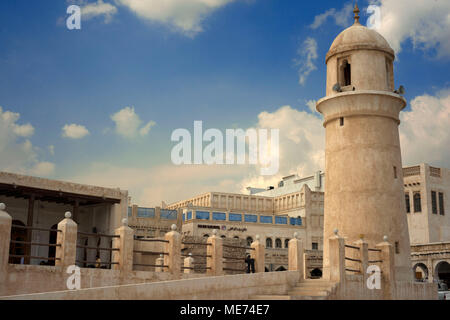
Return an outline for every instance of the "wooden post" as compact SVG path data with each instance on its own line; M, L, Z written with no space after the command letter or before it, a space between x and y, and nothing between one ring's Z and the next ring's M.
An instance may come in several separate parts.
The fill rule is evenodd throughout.
M73 218L74 222L78 224L79 220L78 222L79 210L79 200L77 199L75 199L73 209Z
M33 194L29 196L28 206L27 223L27 227L33 227L34 221L34 211L35 195ZM32 242L32 239L33 233L31 229L27 229L26 234L27 232L27 242ZM30 257L31 253L31 245L26 243L25 248L25 255ZM30 264L30 260L32 260L28 257L24 257L24 263L26 264Z

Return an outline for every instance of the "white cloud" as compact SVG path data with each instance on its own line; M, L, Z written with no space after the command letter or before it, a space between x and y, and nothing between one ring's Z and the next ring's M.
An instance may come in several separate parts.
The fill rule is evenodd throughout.
M55 146L53 145L49 145L48 148L49 153L53 156L54 154L55 156Z
M234 1L235 0L147 0L116 0L116 3L125 6L141 18L151 21L166 24L188 35L192 36L199 32L203 31L202 22L207 16L216 10Z
M436 166L442 166L450 169L450 136L449 132L450 124L450 88L440 92L435 96L431 96L426 94L414 98L411 102L411 111L401 113L400 135L402 151L402 157L404 165L414 165L419 163L426 162Z
M311 72L317 69L317 68L314 62L318 58L317 49L318 49L317 42L314 38L308 37L303 43L301 47L297 51L299 58L294 59L295 66L299 66L298 75L299 73L299 84L304 85L308 77Z
M49 162L39 162L29 170L29 174L36 176L39 176L44 177L53 174L54 170L55 170L55 166L53 163Z
M32 136L34 132L34 127L30 124L18 124L20 114L8 111L4 111L0 106L0 170L24 174L31 174L35 173L36 175L47 176L53 173L54 169L54 165L48 162L40 162L37 151L33 146L30 140L24 139Z
M22 137L29 137L33 135L34 133L34 127L30 124L26 124L24 125L15 125L13 131L14 129L14 133Z
M82 15L81 16L83 20L87 20L98 17L103 16L104 18L104 22L107 23L111 22L111 21L118 10L115 6L109 3L106 3L102 0L97 0L97 2L89 3L85 1L78 1L81 6L81 11Z
M82 183L97 185L108 187L117 187L128 190L133 203L143 206L155 206L160 205L162 201L170 203L191 197L203 193L211 191L221 191L236 192L239 188L239 181L246 169L246 166L200 165L188 165L184 166L164 165L140 168L136 167L125 167L107 163L92 163L83 173L70 177L70 180Z
M273 112L261 112L258 116L258 121L254 129L280 129L280 167L279 174L272 176L260 176L260 166L250 165L186 165L176 166L171 164L145 167L120 166L110 163L93 163L87 166L84 172L69 176L70 180L82 183L113 187L118 187L129 190L133 203L145 206L151 206L160 205L161 201L169 203L185 199L206 192L214 191L233 192L245 191L246 186L263 187L276 184L284 176L291 173L297 173L301 175L309 174L324 168L324 130L320 118L308 112L295 110L289 106L284 106ZM126 108L116 113L118 119L127 119L122 128L125 134L127 127L126 123L134 122L132 130L138 131L139 124L132 108ZM149 183L149 181L156 181L156 183Z
M352 3L346 3L343 8L339 10L332 8L321 14L315 16L314 21L310 26L311 29L316 29L325 23L328 17L332 17L337 25L344 28L349 27L351 24L352 15L353 7Z
M253 187L264 188L270 185L277 185L277 183L282 177L296 172L299 176L311 174L316 171L324 169L324 157L325 131L322 125L322 119L311 113L304 111L299 111L289 106L284 106L271 113L267 112L263 112L259 114L257 128L280 129L280 167L278 175L266 177L258 174L260 170L256 170L241 181L241 191L245 193L245 188L249 186Z
M79 139L83 138L88 135L89 135L89 131L83 125L71 124L70 125L66 124L62 129L62 136L66 138L75 139Z
M311 112L312 114L317 113L316 106L316 100L309 100L305 102L307 103L306 104L309 109Z
M141 127L142 121L135 111L134 107L126 107L111 116L111 118L115 123L115 129L116 133L124 137L129 138L134 138L138 136L146 136L150 131L152 127L157 124L153 121L149 121L145 126Z
M324 170L325 150L325 134L322 117L315 113L296 110L289 106L284 106L273 112L264 111L259 114L255 129L280 129L280 165L279 174L272 176L260 176L260 167L251 165L192 165L186 166L162 165L142 168L117 166L109 163L94 163L86 167L85 171L70 177L71 180L83 183L121 188L129 190L134 203L145 206L159 205L163 201L169 203L191 197L208 191L239 192L246 192L245 188L249 186L265 188L270 185L277 185L283 176L294 173L302 176L311 174L318 170ZM436 96L426 95L419 96L411 101L412 111L401 113L400 137L402 146L402 156L404 165L418 164L424 161L436 166L450 167L450 136L447 131L450 126L450 89L438 93ZM305 103L311 110L315 103L310 100ZM129 113L134 115L134 110L130 108Z
M426 50L431 49L436 50L437 57L450 57L450 1L446 0L436 0L432 1L416 0L382 0L380 1L372 1L372 4L381 5L381 21L380 26L377 30L387 39L393 49L398 53L402 50L402 46L406 40L411 40L415 48Z
M149 135L148 134L153 126L154 126L157 124L153 121L149 121L146 125L139 130L139 133L142 137L143 136Z

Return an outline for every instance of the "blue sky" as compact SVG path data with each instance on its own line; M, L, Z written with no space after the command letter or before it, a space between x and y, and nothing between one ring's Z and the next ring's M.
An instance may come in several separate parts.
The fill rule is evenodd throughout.
M127 188L137 203L153 205L163 200L169 202L212 189L239 192L245 184L269 183L247 167L229 168L199 166L188 172L172 165L169 155L174 143L170 141L171 132L178 128L192 129L194 120L202 120L206 128L238 128L261 127L266 115L275 115L277 119L298 119L298 126L307 129L320 122L320 116L309 109L307 102L317 100L324 96L326 76L325 56L334 38L352 22L351 2L339 1L216 0L208 2L201 0L174 0L171 9L157 10L163 0L143 0L144 6L136 7L135 0L32 1L20 0L0 1L0 105L4 113L9 111L20 115L20 119L2 122L3 127L32 125L33 131L10 136L0 147L17 155L18 161L0 162L0 169L86 183ZM381 25L380 32L386 36L398 54L395 69L395 85L403 84L406 88L405 98L418 106L436 102L443 128L448 122L449 59L450 23L444 18L450 11L447 1L426 2L431 9L424 10L419 0L409 2L408 10L400 10L397 0L370 1L380 6L385 16L391 14L398 18L397 25ZM309 174L320 167L321 160L310 160L324 147L320 137L304 138L305 144L296 146L305 156L286 159L279 175L286 175L295 170L301 174ZM422 157L417 152L403 151L404 162L428 162L449 167L448 154L437 147ZM128 107L135 109L129 116L137 123L135 136L121 134L111 116ZM74 3L83 7L82 30L68 30L65 23L67 6ZM313 67L303 84L299 84L299 72L306 61L308 53L312 54L311 63ZM88 134L63 134L63 127L72 124L84 128ZM362 23L366 24L369 1L359 1ZM430 137L437 136L444 145L448 142L448 131L429 132ZM318 16L324 18L317 28L310 27ZM436 20L415 31L415 26L431 19ZM139 134L139 130L151 122L150 130L145 134ZM288 131L289 123L279 123L280 130ZM306 39L312 39L315 48L306 47ZM136 176L145 176L146 180L137 182ZM33 146L23 151L26 142ZM415 144L411 138L405 145ZM420 124L429 129L429 123Z

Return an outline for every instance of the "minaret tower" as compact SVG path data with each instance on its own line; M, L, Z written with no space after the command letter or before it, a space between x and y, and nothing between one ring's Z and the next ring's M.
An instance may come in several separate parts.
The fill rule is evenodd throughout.
M355 5L355 20L353 25L339 34L332 44L326 56L327 72L326 96L317 102L317 109L324 117L324 126L326 130L326 147L324 229L324 278L328 277L330 268L329 263L328 240L336 228L340 236L345 237L347 243L351 244L363 237L371 248L383 241L384 235L388 236L388 240L395 248L396 279L401 280L412 279L410 256L410 246L403 187L402 165L398 126L400 122L399 113L406 105L406 100L394 91L393 63L395 55L388 42L378 33L359 24L359 8Z

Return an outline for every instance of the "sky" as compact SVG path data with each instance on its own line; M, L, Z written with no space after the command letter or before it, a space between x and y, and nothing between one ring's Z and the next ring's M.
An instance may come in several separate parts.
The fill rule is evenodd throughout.
M0 6L0 170L11 172L128 190L134 204L152 206L179 201L208 191L243 192L247 186L265 187L294 172L304 177L324 168L324 132L321 115L315 111L315 102L325 95L326 70L325 56L334 38L353 23L353 1L237 0L3 0ZM397 54L394 69L396 87L404 84L408 106L401 114L400 136L404 166L425 162L435 166L450 167L450 0L359 0L361 23L366 25L370 15L366 9L371 5L380 7L380 23L375 27L388 41ZM171 159L171 150L177 144L170 139L175 129L184 128L192 132L196 120L202 121L204 129L216 128L224 132L229 128L280 129L280 166L277 175L261 176L257 165L174 165ZM69 30L66 25L69 5L78 5L81 9L81 30Z

